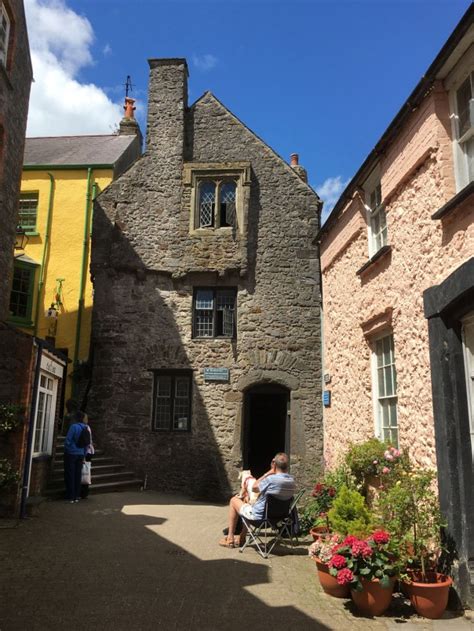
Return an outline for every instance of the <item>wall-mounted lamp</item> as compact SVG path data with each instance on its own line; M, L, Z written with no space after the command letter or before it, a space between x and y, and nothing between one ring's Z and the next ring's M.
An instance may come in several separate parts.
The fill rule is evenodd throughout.
M18 225L16 229L16 232L14 248L16 250L24 250L29 240L27 235L25 231L21 226L22 225Z

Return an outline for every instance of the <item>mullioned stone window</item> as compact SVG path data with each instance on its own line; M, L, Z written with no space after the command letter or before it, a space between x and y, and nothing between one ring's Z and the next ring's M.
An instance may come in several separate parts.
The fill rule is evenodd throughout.
M236 288L196 288L194 292L193 307L193 337L202 338L234 338L236 330L236 319L235 315L236 295Z
M184 185L191 187L190 206L190 232L197 235L208 235L216 232L245 233L247 220L250 179L250 163L238 162L240 163L185 163L184 168Z
M160 431L184 432L191 430L192 374L190 370L176 370L172 371L156 370L154 374L153 412L152 425L153 430Z

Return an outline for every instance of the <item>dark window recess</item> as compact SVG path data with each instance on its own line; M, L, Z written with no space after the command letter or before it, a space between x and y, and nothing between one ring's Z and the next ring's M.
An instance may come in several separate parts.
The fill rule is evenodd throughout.
M153 424L153 429L159 431L174 431L178 432L189 431L191 426L191 407L192 375L191 371L157 371L154 373Z
M195 290L193 310L193 337L224 337L231 338L235 336L235 316L236 290L233 288L227 289L204 288Z
M33 267L16 265L15 266L13 274L12 288L10 296L10 308L11 316L25 321L31 319L33 295L34 275L35 271Z

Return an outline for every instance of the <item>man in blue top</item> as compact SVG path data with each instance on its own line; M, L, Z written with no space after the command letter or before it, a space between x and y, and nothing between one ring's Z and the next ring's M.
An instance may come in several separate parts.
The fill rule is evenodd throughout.
M252 506L242 501L239 497L235 496L231 498L229 506L229 524L227 537L221 540L219 544L225 547L235 547L234 535L239 516L241 515L250 520L258 520L264 518L266 499L267 495L271 495L281 500L288 500L293 497L296 487L294 479L288 472L289 459L286 453L277 453L272 461L270 470L258 479L253 486L252 491L260 494L256 503ZM245 541L246 532L244 528L240 535L239 545L243 545Z
M64 475L66 491L66 500L71 503L78 502L81 495L81 483L82 467L84 460L86 447L78 445L79 438L82 433L84 428L87 429L87 424L83 423L84 413L76 410L73 414L73 421L69 428L64 443Z

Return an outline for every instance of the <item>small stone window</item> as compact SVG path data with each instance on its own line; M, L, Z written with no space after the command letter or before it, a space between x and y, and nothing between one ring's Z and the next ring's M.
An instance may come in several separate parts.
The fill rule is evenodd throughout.
M152 425L153 429L157 431L165 431L182 432L189 431L191 427L192 375L191 370L185 370L165 371L159 370L154 372L153 420Z
M203 179L198 181L198 190L197 227L202 228L215 228L232 227L235 225L236 217L237 184L235 180L213 180Z
M213 288L200 288L195 290L193 305L193 337L228 338L234 338L236 329L235 322L236 288L230 288L221 289Z
M0 62L3 66L7 65L9 42L11 22L4 2L0 2Z

